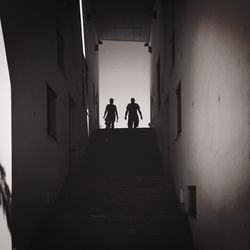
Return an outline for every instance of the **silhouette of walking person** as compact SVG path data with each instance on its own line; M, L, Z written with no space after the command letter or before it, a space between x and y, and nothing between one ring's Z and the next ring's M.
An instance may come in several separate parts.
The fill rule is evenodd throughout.
M128 114L128 128L137 128L139 124L138 112L140 115L141 120L143 119L141 111L139 105L136 103L134 98L131 98L131 103L128 104L126 109L125 118L126 121L127 117Z
M9 187L6 182L6 178L5 180L6 175L5 171L1 164L0 165L0 208L2 207L7 219L7 223L9 230L12 236L13 231L12 224L12 220L11 203L11 193Z
M114 103L114 99L112 98L110 98L110 104L107 105L105 110L103 118L105 119L106 128L114 128L114 124L116 118L118 123L118 114L116 105L112 104Z

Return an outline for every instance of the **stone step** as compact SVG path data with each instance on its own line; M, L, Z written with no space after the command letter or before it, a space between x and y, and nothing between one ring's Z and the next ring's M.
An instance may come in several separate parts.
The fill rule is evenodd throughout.
M180 209L170 171L163 176L160 151L154 129L116 129L114 130L98 130L90 137L84 166L68 179L52 212L44 218L34 240L30 250L122 250L193 250L193 243L189 225L186 216Z
M169 176L163 175L165 176L86 176L79 174L77 174L74 178L74 180L70 183L73 185L80 185L85 186L94 185L92 186L99 185L115 185L133 187L133 185L137 186L164 187L173 186L172 179L170 175Z
M94 132L89 141L86 153L86 165L84 168L86 174L97 175L159 175L164 173L161 166L160 153L156 135L153 129L142 129L130 130L126 129L104 130L100 129Z

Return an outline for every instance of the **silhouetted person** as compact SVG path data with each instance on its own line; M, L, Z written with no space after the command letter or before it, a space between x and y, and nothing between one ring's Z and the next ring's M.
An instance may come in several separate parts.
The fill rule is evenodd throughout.
M4 168L3 168L0 163L0 207L2 207L7 219L7 224L11 234L12 236L12 221L11 204L11 195L9 187L6 182L5 176L6 178L6 176Z
M136 103L134 98L131 98L131 103L128 104L126 109L125 118L126 121L127 117L128 114L128 128L137 128L139 124L138 112L140 114L140 118L143 119L142 114L140 110L140 108L138 104Z
M114 123L116 118L118 123L118 114L117 110L116 105L112 104L114 103L114 99L112 98L110 98L110 104L107 105L105 110L103 118L105 119L106 128L114 128Z

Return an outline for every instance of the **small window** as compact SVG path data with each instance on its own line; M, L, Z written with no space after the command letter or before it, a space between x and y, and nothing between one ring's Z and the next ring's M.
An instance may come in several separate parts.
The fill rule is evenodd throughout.
M195 218L196 218L197 214L197 210L196 197L196 186L189 186L188 189L189 194L188 211L190 215L191 216Z
M56 138L56 108L57 96L55 92L51 89L49 85L47 85L47 131L48 135L54 138Z
M182 130L182 110L181 105L182 107L181 98L181 82L179 82L176 92L177 102L177 136L181 134Z

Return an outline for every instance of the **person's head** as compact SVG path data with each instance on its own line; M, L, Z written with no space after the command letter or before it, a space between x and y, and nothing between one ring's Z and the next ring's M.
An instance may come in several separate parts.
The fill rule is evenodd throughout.
M135 103L135 98L131 98L131 103Z
M6 174L4 169L2 165L1 164L0 162L0 176L1 178L5 178L5 176Z
M0 185L3 186L5 182L5 178L6 174L4 169L0 163Z
M112 98L110 98L109 102L110 100L110 104L113 104L114 103L114 99Z

